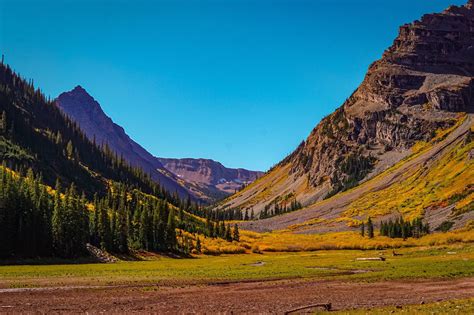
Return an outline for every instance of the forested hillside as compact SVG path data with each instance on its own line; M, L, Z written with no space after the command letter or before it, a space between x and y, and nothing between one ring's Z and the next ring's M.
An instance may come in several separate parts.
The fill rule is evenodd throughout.
M127 253L131 249L138 249L187 253L198 245L186 237L190 234L224 238L232 232L228 226L223 233L215 233L215 226L219 226L218 222L198 217L207 213L189 199L182 201L175 192L170 194L152 180L141 169L132 167L122 158L117 156L106 146L100 146L88 140L76 125L61 113L59 109L34 86L32 81L28 82L13 72L9 66L0 64L0 160L2 164L0 171L0 257L27 257L46 256L75 257L84 255L86 242L112 252Z

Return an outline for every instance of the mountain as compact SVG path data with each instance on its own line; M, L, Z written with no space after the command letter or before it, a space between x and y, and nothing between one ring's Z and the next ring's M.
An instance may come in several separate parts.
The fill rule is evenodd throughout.
M219 230L219 235L213 232L217 225L204 209L189 199L185 201L158 184L140 167L133 166L107 146L100 146L87 138L78 126L38 89L18 75L2 60L0 67L0 237L0 258L41 257L54 257L75 258L86 254L91 248L88 243L114 253L129 254L131 250L164 251L188 255L193 243L188 235L212 236L223 239L232 232L230 227ZM114 131L109 131L114 140L113 145L128 145L139 152L141 148L129 140L119 127L104 119L102 123ZM100 108L91 106L87 117L102 114ZM78 87L72 95L85 93Z
M210 190L214 190L215 193L225 196L231 194L254 181L258 178L263 175L263 172L246 170L241 168L235 169L226 167L216 161L209 159L196 159L188 158L182 159L158 158L165 168L179 177L184 179L188 182L195 183Z
M107 144L109 148L134 166L142 168L148 174L170 192L177 191L181 197L189 195L196 200L204 201L208 203L225 197L239 189L244 184L248 184L263 173L239 169L230 169L215 161L200 159L167 159L155 157L128 136L122 127L114 123L111 118L106 115L97 101L80 85L72 90L59 95L55 103L69 118L75 121L89 139L99 144Z
M89 141L75 124L61 113L59 109L46 99L39 89L35 89L32 82L27 82L12 71L10 67L2 63L0 67L0 112L2 113L0 123L0 159L7 167L21 171L31 168L35 173L41 174L43 183L54 187L56 180L60 180L63 185L69 185L73 182L79 191L83 191L89 196L105 194L108 189L108 185L114 182L121 182L150 193L160 188L155 184L139 169L132 167L122 160L118 159L107 150L103 150Z
M159 161L147 151L133 140L125 133L124 129L113 122L103 111L98 102L93 99L82 86L77 86L71 91L63 93L57 98L55 103L68 117L77 123L80 128L89 139L100 145L107 144L111 150L134 166L142 168L153 179L158 182L167 190L171 192L177 191L182 198L186 196L190 193L176 181L173 174L167 171Z
M472 0L463 6L452 6L441 13L424 15L420 20L400 27L400 31L392 46L384 52L382 58L371 65L361 85L335 112L322 120L299 147L267 174L245 189L220 204L219 209L236 208L248 211L252 210L262 219L282 213L291 200L297 200L305 209L300 211L248 224L244 227L257 230L283 229L296 224L295 229L307 230L309 225L316 231L349 229L369 215L379 216L379 220L386 215L429 218L428 210L439 209L447 205L456 207L452 200L464 200L470 211L473 206L467 198L472 198L473 173L469 136L472 119L471 114L461 115L474 112L474 6ZM407 181L414 173L422 183L425 178L427 187L437 182L441 186L449 184L454 186L442 196L435 194L441 188L437 185L425 193L433 199L427 202L412 191L399 188L406 196L391 190L391 194L385 194L397 182L412 187ZM454 178L464 177L462 181L450 183L451 178L428 179L431 170L426 168L445 162L446 154L469 160L459 164ZM366 195L376 192L372 202L357 202ZM386 199L399 198L388 205L381 199L375 197L384 195ZM416 206L408 207L415 202L409 198L421 198ZM453 214L445 209L444 218ZM354 209L356 204L364 208ZM457 155L462 148L463 155ZM415 151L419 156L414 160ZM378 207L379 211L370 211Z

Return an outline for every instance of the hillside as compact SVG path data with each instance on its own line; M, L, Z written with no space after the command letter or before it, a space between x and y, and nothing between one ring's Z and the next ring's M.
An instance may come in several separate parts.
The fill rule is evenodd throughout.
M139 169L132 167L109 151L96 146L86 138L78 127L61 113L57 107L47 100L40 90L35 88L31 82L27 82L13 72L8 65L0 64L0 112L2 116L0 141L1 145L0 157L2 162L7 166L14 169L25 170L30 167L34 172L41 174L45 184L54 187L57 180L68 187L72 182L90 198L96 193L100 195L106 194L109 182L122 182L150 193L156 190L164 192L160 187L151 182L147 175Z
M88 140L79 127L66 116L30 82L23 79L2 62L0 66L0 165L0 252L0 258L49 257L73 258L86 255L86 243L114 253L129 254L131 250L163 251L188 255L197 245L199 236L204 240L207 235L226 243L233 241L231 227L197 216L207 214L189 199L183 201L175 192L171 193L151 179L142 169L133 166L106 146L100 146Z
M382 58L371 65L363 82L341 107L320 122L305 141L290 155L264 176L242 191L220 204L219 208L236 208L253 212L262 218L277 214L293 200L300 202L306 209L294 213L246 224L246 228L257 230L282 229L309 221L310 228L296 227L309 232L349 229L369 215L377 216L380 221L384 216L402 214L408 218L423 216L429 221L428 209L443 209L443 201L471 196L472 172L471 162L464 164L454 176L463 178L441 198L434 193L429 201L416 194L403 180L409 180L408 174L419 172L426 177L426 185L434 185L433 189L453 184L444 177L445 183L430 175L448 154L457 155L460 160L470 157L469 141L454 137L458 142L448 142L454 134L466 136L472 117L468 116L460 126L456 125L461 119L458 113L474 111L474 20L474 4L470 1L464 7L453 6L441 13L424 15L421 20L400 27L400 33L390 48L385 51ZM398 191L404 191L404 197L385 204L387 195L379 194L379 200L367 192L390 189L391 197L397 196ZM413 160L413 152L424 144L427 151ZM350 189L374 177L386 184L375 184L373 180L352 190ZM401 173L385 171L396 164ZM446 149L440 153L435 154L437 147L446 144ZM432 168L423 172L420 168L425 162ZM439 134L451 133L445 140ZM392 185L396 183L391 176L395 178L402 187ZM445 210L444 217L449 216L449 211Z
M240 169L232 169L224 167L221 163L215 161L203 159L174 159L158 158L154 156L128 136L123 128L115 123L105 114L100 105L84 88L78 86L72 90L59 95L55 103L66 115L78 125L90 141L95 141L98 145L107 144L111 150L121 156L132 165L142 169L167 190L172 192L176 191L183 198L189 195L196 201L210 203L228 196L241 188L243 184L247 184L259 177L262 173Z

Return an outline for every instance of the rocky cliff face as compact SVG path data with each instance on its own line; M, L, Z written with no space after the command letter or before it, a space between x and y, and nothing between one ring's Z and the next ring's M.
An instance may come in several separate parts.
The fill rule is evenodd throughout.
M250 188L244 197L237 196L226 205L232 207L255 206L260 209L263 204L273 202L285 194L295 194L308 204L353 186L365 178L398 161L415 142L433 138L437 129L451 126L456 112L474 112L474 10L472 0L464 6L459 7L453 6L441 13L424 15L421 20L402 26L398 36L391 47L385 51L382 58L371 65L363 82L338 110L321 121L304 142L288 157L279 164L275 171L282 173L278 175L279 181L274 180L265 187ZM274 188L282 181L291 189Z
M292 171L301 174L309 174L311 185L318 185L328 178L333 189L339 190L352 185L364 178L377 161L377 156L394 149L405 149L411 147L415 141L428 140L434 135L433 131L439 128L447 127L450 123L450 112L474 111L474 11L470 3L462 7L451 7L442 13L425 15L421 20L402 26L398 37L380 60L371 65L364 81L354 94L332 115L321 122L290 160L293 164Z
M254 181L258 178L263 175L263 172L251 171L244 169L235 169L224 167L221 163L208 159L180 159L158 158L164 167L179 177L188 181L215 188L226 193L233 193L244 185L247 185Z

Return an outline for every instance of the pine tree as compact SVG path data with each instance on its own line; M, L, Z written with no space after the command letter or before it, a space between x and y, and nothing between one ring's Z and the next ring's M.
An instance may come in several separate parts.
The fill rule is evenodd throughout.
M99 207L98 222L98 227L99 243L101 248L105 250L112 250L111 237L111 231L110 227L111 225L107 208L106 207L106 203L103 201L98 203Z
M146 249L144 250L149 250L151 247L148 241L148 236L150 232L150 229L148 212L146 208L142 210L140 219L139 232L139 241L141 248Z
M172 207L169 212L167 225L166 230L166 241L167 249L172 250L172 251L176 249L176 245L177 241L176 238L176 230L175 219L174 210Z
M72 159L74 156L74 148L72 143L71 140L69 140L66 146L66 154L67 158Z
M363 238L365 235L365 224L363 221L360 226L360 234Z
M240 237L238 225L236 224L234 225L233 236L233 240L238 242L240 241Z
M7 131L7 120L6 113L7 112L3 111L1 116L0 117L0 134L5 134Z
M54 201L54 205L52 217L52 235L53 245L54 249L57 254L62 254L61 251L63 247L64 229L64 224L65 218L63 206L61 198L61 192L60 194L61 187L58 180L55 189Z
M220 232L216 233L217 235L217 237L223 238L227 238L227 234L225 233L227 233L225 223L224 221L221 221L221 223L218 231Z
M196 246L196 251L199 253L201 253L201 242L199 238L200 237L197 237Z
M371 218L369 217L367 221L367 233L369 238L373 238L374 236L374 228Z
M230 242L232 241L232 234L230 225L229 223L225 229L225 239Z

